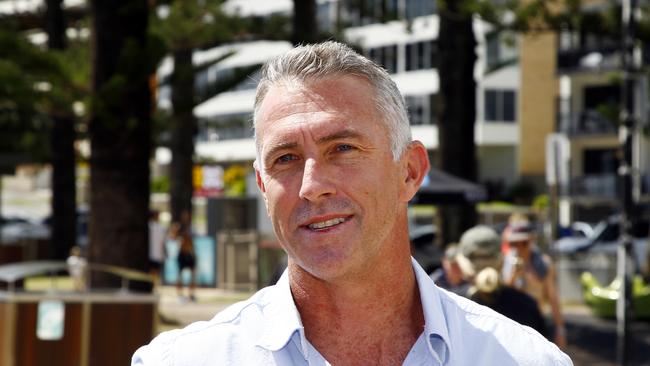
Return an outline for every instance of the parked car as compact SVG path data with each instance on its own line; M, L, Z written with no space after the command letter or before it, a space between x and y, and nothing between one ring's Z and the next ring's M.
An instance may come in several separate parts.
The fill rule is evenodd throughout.
M592 234L587 237L569 237L563 238L555 242L553 246L554 253L561 256L568 256L574 258L583 258L588 257L603 264L615 267L616 263L616 254L620 238L620 215L613 215L602 221L595 227ZM646 259L648 251L650 228L650 221L646 218L637 218L632 221L633 247L633 253L635 260L636 271L648 272L648 264Z
M76 243L78 246L85 247L88 245L89 240L88 236L89 216L89 212L88 207L82 206L77 208L76 227ZM41 223L47 227L48 229L51 228L51 224L52 220L51 216L46 217L48 218L43 219Z

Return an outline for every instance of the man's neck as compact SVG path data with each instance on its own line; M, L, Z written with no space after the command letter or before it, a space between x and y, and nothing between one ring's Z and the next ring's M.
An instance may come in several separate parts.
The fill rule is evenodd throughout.
M388 263L374 267L372 273L355 281L324 281L311 276L296 265L290 265L290 273L292 293L301 317L307 338L331 364L401 364L411 348L423 330L424 318L418 289L409 254Z

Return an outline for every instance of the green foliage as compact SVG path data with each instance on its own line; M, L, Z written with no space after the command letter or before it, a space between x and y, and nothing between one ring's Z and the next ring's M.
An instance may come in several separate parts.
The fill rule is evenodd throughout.
M538 211L542 211L547 209L549 206L549 197L547 194L543 194L535 197L532 204L534 210Z
M237 17L228 16L222 12L220 8L222 1L177 0L171 2L168 15L164 20L154 16L151 22L152 32L165 41L170 50L179 50L200 48L230 40L234 35L243 30L244 22Z
M46 156L48 149L47 137L46 133L49 121L48 114L65 104L66 99L61 87L65 87L65 75L56 57L36 47L15 31L1 27L0 35L0 151L7 153L16 153L29 155L34 159L42 160Z
M151 184L151 192L154 193L169 193L170 187L170 180L168 176L166 175L161 175L163 176L156 177L152 179Z

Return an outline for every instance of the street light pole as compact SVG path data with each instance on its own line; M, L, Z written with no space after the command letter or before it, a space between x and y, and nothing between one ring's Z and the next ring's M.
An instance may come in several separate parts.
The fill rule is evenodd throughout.
M618 364L624 366L629 364L630 347L629 326L629 321L632 311L631 278L628 262L632 247L632 227L631 220L634 213L633 188L633 176L634 172L632 159L633 143L636 124L634 104L637 67L635 60L635 15L637 7L637 0L622 0L622 68L623 74L622 97L622 107L620 117L619 137L621 149L618 173L620 178L622 211L621 220L621 236L617 254L617 274L622 284L616 306L617 324L617 356Z

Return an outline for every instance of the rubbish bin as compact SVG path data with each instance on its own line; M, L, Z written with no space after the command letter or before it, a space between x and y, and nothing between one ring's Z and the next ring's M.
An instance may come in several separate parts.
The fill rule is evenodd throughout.
M80 365L84 366L125 365L129 364L131 356L139 346L148 343L154 334L155 320L158 298L153 294L128 291L128 281L149 281L151 276L124 268L102 265L88 265L89 270L109 272L122 278L123 287L119 289L98 291L93 290L83 291L58 290L54 287L38 292L17 289L15 283L30 277L46 274L52 275L67 270L66 262L48 261L33 261L0 266L0 283L5 285L6 289L0 291L0 366Z

